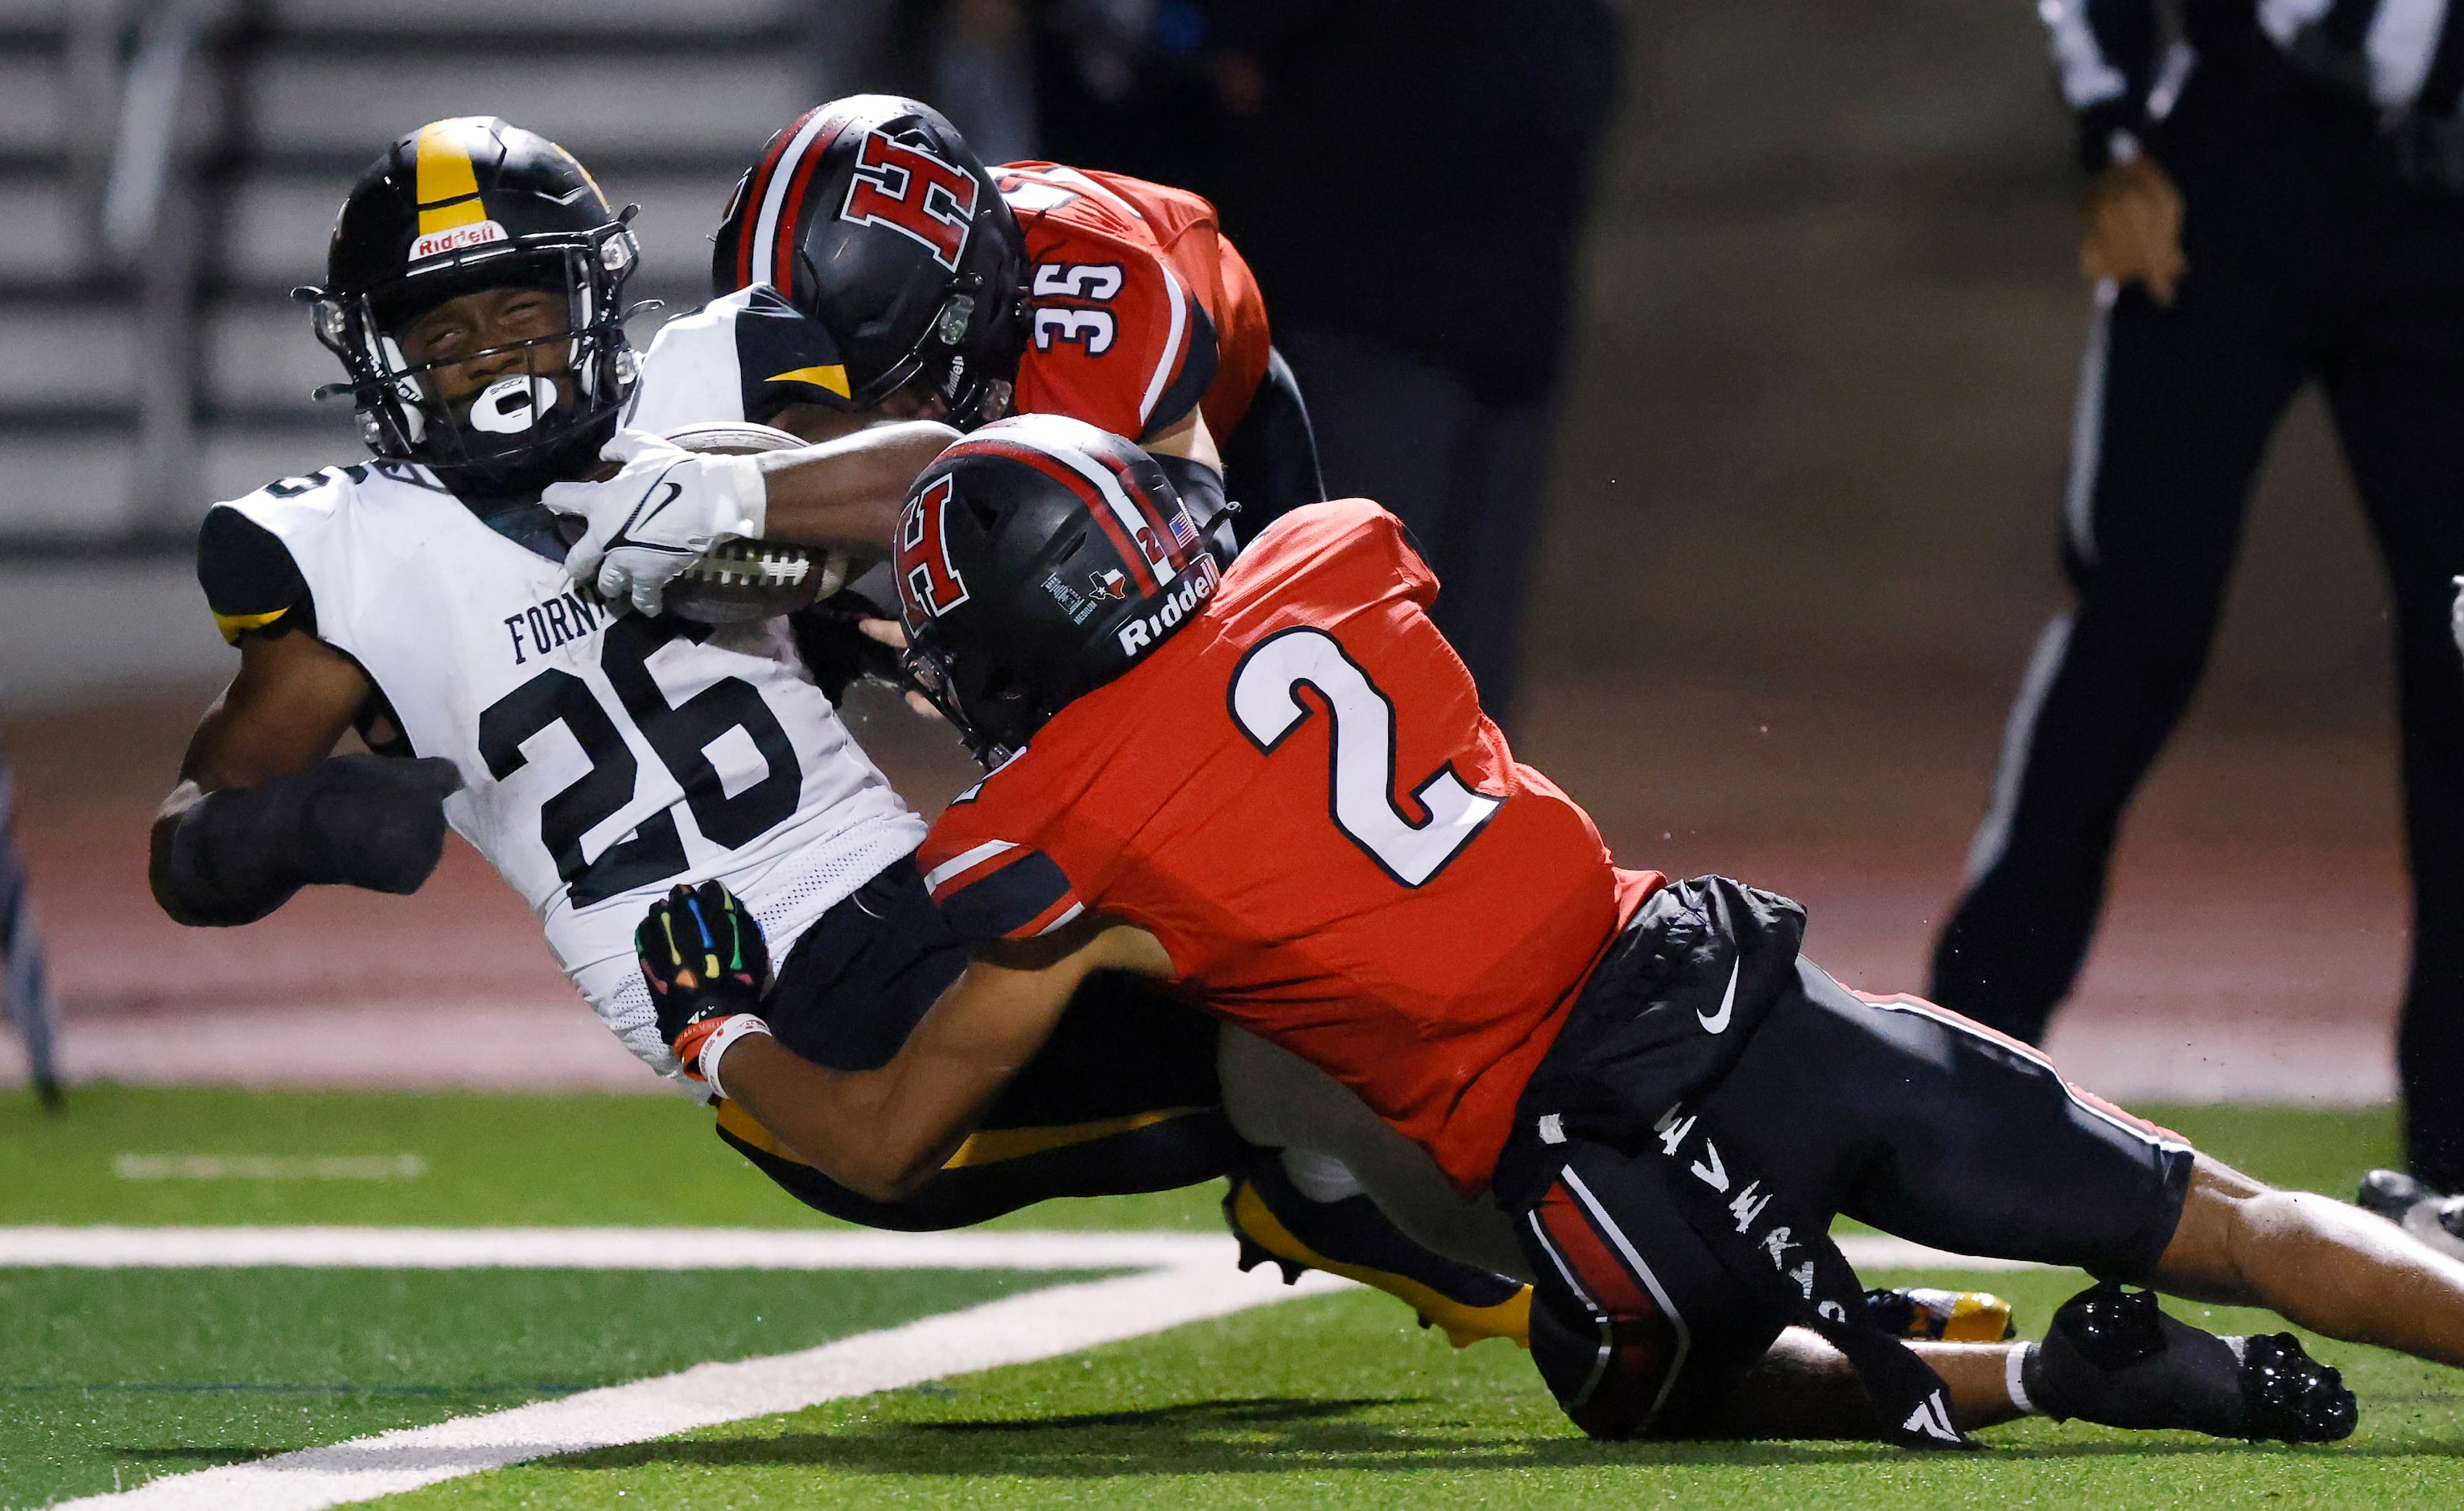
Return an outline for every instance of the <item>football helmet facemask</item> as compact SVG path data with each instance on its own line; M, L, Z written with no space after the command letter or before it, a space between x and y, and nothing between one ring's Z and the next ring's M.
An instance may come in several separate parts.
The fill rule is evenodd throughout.
M1121 676L1203 609L1220 582L1220 567L1160 468L1133 443L1073 419L1038 413L987 425L944 451L913 485L894 537L892 563L909 646L902 663L911 683L951 720L980 763L997 767L1070 701Z
M438 120L400 139L362 176L343 204L332 236L326 286L294 291L312 310L316 337L343 362L349 381L319 391L352 396L363 442L374 454L423 463L456 492L515 494L586 470L613 430L635 382L638 361L623 332L623 288L639 259L629 207L616 214L581 163L546 139L494 117ZM455 296L499 288L535 288L561 297L567 317L562 331L422 362L406 356L400 338L418 318ZM447 393L447 370L486 361L502 369L466 393Z
M768 283L823 331L835 352L798 373L813 404L864 412L919 380L942 400L946 418L962 428L1002 417L1024 341L1025 256L1022 230L989 173L949 121L927 104L901 97L866 94L819 105L776 134L736 187L714 241L713 294L721 297L756 283Z

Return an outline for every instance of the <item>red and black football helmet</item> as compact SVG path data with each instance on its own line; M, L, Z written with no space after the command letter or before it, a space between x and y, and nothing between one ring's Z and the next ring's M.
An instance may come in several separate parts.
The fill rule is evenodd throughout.
M400 138L359 178L342 206L332 233L326 284L293 291L312 307L315 335L344 364L349 381L331 389L353 398L363 440L373 453L423 463L455 491L517 493L584 470L612 433L635 383L638 362L623 329L625 284L639 260L629 208L615 212L581 163L555 142L498 119L471 117L437 120ZM409 362L396 338L418 317L451 297L496 287L538 287L565 300L567 330L517 344L521 368L462 402L447 402L429 363ZM454 355L456 363L496 355L488 351Z
M826 333L839 360L811 367L814 402L847 410L867 410L920 378L941 397L950 419L962 427L1001 416L1024 339L1024 252L1022 231L990 175L948 120L926 104L901 97L865 94L813 108L775 135L736 187L714 241L713 294L720 297L755 283L768 283Z
M1133 443L1072 418L1038 414L991 423L948 449L917 478L892 541L909 678L955 725L978 759L989 768L1004 760L1068 702L1121 676L1199 612L1216 592L1221 569L1160 468Z

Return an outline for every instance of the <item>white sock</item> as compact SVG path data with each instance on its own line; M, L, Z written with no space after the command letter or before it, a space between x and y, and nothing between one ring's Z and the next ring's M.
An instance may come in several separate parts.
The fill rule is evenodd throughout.
M1282 1150L1280 1158L1285 1172L1301 1194L1313 1202L1324 1204L1336 1202L1363 1193L1363 1187L1345 1164L1332 1155L1297 1147L1288 1147Z
M2042 1413L2030 1397L2024 1386L2025 1363L2038 1346L2030 1343L2012 1349L2007 1357L2005 1377L2007 1393L2013 1408L2023 1415L2036 1415Z

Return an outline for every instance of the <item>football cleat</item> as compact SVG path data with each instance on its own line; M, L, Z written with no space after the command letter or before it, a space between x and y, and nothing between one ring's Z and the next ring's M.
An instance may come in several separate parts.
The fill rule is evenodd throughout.
M1912 1340L1961 1343L1995 1343L2016 1336L2011 1305L2004 1298L1983 1291L1955 1291L1927 1287L1873 1288L1865 1292L1869 1321L1885 1330Z
M2406 1172L2376 1169L2364 1177L2357 1204L2393 1222L2434 1250L2451 1258L2464 1259L2464 1195L2443 1195Z
M2358 1205L2391 1221L2401 1223L2409 1212L2420 1202L2437 1199L2439 1193L2407 1172L2384 1169L2369 1171L2363 1179L2356 1200Z
M1311 1201L1294 1188L1277 1161L1268 1157L1236 1177L1222 1204L1225 1219L1240 1245L1240 1268L1245 1272L1264 1262L1277 1265L1288 1285L1311 1267L1386 1291L1416 1309L1421 1327L1441 1326L1457 1348L1498 1336L1529 1348L1531 1289L1521 1281L1456 1261L1425 1249L1397 1230L1365 1194L1328 1203Z
M2337 1369L2310 1358L2291 1334L2219 1338L2164 1314L2153 1293L2103 1282L2077 1295L2059 1308L2043 1343L2028 1350L2022 1379L2030 1398L2048 1415L2130 1429L2187 1429L2219 1436L2295 1442L2332 1442L2351 1435L2359 1408Z

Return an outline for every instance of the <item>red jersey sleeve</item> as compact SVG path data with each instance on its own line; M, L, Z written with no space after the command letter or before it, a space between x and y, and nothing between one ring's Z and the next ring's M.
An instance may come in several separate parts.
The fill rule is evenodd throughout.
M1086 907L1061 866L1041 849L1002 840L984 840L970 843L947 824L936 824L918 856L927 888L951 930L969 942L1027 939L1056 930L1081 915Z
M1013 402L1016 411L1066 414L1135 441L1166 431L1195 409L1218 373L1218 332L1201 295L1157 246L1134 209L1090 178L1061 167L1028 175L1007 166L1001 170L1004 187L1024 227L1029 262L1028 345L1021 360Z

